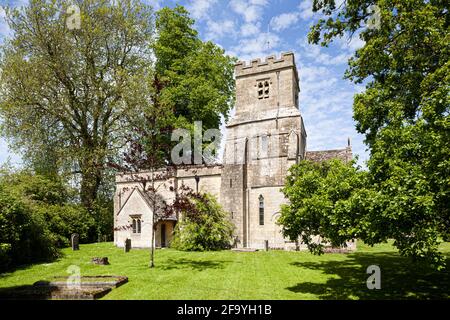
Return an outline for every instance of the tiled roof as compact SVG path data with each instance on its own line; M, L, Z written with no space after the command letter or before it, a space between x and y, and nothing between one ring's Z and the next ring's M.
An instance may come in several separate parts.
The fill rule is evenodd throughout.
M317 151L307 151L306 154L306 159L309 160L316 162L320 162L329 160L334 159L339 159L345 162L348 162L352 160L352 151L351 147L348 147L344 149L329 150Z

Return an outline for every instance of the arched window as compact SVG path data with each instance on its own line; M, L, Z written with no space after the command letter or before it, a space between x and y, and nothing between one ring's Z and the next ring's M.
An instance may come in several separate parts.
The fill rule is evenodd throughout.
M264 225L264 198L261 194L259 197L259 225Z
M140 234L141 232L141 218L139 217L132 217L132 233L135 234Z

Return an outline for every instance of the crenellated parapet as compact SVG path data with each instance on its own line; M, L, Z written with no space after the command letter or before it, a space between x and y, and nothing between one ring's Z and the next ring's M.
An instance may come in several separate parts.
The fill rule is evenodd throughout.
M235 64L235 73L236 77L246 76L254 74L268 72L274 69L292 68L296 69L294 53L290 52L286 52L281 54L281 58L277 58L275 55L267 56L263 62L260 58L251 60L249 64L244 61L240 61Z

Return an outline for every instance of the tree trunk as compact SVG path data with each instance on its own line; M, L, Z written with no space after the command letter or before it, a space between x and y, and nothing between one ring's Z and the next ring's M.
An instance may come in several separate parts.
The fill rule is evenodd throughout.
M150 268L153 268L154 266L154 256L155 238L156 228L155 219L155 215L153 212L153 221L152 226L153 230L152 235L151 254L150 264Z
M152 234L151 253L150 264L150 268L154 268L154 260L155 242L156 225L157 226L155 219L156 217L155 211L156 209L156 205L155 194L152 195L152 213L153 217L152 222ZM155 192L154 185L154 173L152 168L151 173L151 177L152 191L153 193Z
M93 211L94 203L97 197L98 192L101 182L101 173L99 169L93 168L85 168L81 170L81 185L80 196L83 207L89 211Z

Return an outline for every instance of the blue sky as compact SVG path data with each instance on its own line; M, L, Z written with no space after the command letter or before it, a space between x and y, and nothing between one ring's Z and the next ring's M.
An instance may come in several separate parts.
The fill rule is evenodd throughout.
M356 36L351 39L345 38L339 39L327 48L308 44L306 39L309 28L320 16L311 11L311 0L188 0L180 1L146 0L157 9L165 5L173 6L177 3L185 6L196 21L196 26L202 40L211 40L225 49L226 53L248 61L254 58L263 58L273 54L280 56L280 52L291 51L295 53L300 80L300 111L303 116L308 136L307 146L308 150L318 150L340 148L347 146L347 138L350 137L354 154L359 154L359 163L363 164L368 157L362 136L356 132L352 114L353 95L364 90L364 86L352 84L349 80L343 79L348 59L356 49L362 46L363 42ZM20 157L9 152L5 141L0 139L0 165L10 156L13 164L20 163ZM0 10L0 37L7 35L9 30L4 21L4 13ZM28 0L0 0L0 5L22 5Z

